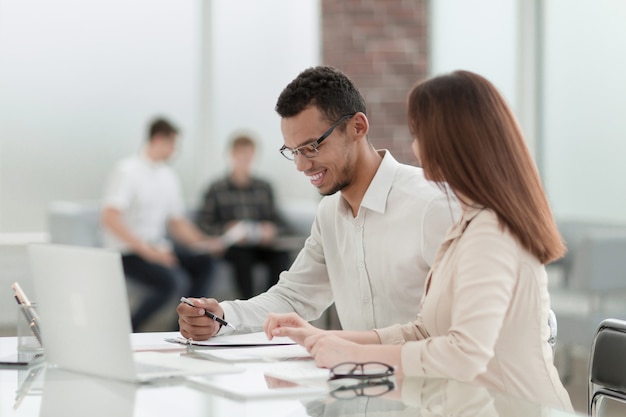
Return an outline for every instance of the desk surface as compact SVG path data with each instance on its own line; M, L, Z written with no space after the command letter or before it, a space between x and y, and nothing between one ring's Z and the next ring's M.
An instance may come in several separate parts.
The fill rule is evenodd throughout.
M512 417L556 416L565 417L573 415L515 399L477 387L450 380L407 378L396 382L396 388L382 396L374 397L357 396L351 399L337 399L330 395L250 400L245 401L229 399L218 393L199 388L183 379L144 385L135 385L42 367L24 368L0 368L0 416L69 416L157 417L231 416L279 416L438 416L442 415ZM169 350L173 354L184 352L183 348L163 341L164 333L132 334L133 346L138 350ZM0 357L16 350L16 337L0 338ZM276 362L237 364L248 369L272 369Z

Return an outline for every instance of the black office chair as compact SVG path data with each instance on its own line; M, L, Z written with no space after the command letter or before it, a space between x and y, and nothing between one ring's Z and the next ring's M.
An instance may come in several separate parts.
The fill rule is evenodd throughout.
M589 369L588 392L588 411L591 416L595 416L600 401L606 397L626 404L626 321L615 319L605 319L599 325L592 344Z

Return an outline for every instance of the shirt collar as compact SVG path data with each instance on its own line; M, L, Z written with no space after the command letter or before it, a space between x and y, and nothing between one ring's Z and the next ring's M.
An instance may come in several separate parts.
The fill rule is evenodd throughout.
M451 228L446 239L447 240L454 239L462 235L465 230L469 224L485 207L478 205L465 208L461 217L459 221L454 225Z
M390 193L396 173L400 165L391 154L388 150L383 149L377 151L383 158L379 167L375 175L366 191L361 203L361 207L383 214L386 208L388 194Z

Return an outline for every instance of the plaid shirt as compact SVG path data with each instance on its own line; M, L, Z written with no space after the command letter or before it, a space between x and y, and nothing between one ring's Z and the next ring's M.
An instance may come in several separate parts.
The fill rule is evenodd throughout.
M287 232L287 225L276 208L272 188L268 182L258 178L251 178L247 186L241 187L234 184L228 176L211 184L205 194L203 202L198 214L197 224L207 234L215 235L222 234L227 224L237 220L268 221L274 223L278 229L279 235Z

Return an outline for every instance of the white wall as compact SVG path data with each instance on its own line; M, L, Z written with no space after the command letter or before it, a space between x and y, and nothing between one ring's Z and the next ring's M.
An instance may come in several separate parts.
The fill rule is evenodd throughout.
M222 173L224 166L223 142L234 128L251 128L264 142L258 169L276 181L280 195L313 198L312 187L296 174L292 164L281 160L276 150L282 142L278 119L273 113L274 103L282 88L303 69L319 63L319 0L299 1L296 7L290 0L231 1L117 0L55 0L0 0L0 232L45 231L45 208L51 200L98 200L106 177L117 160L138 150L145 137L146 123L155 114L165 115L182 128L182 147L175 165L181 177L187 201L193 205L209 178Z
M431 29L429 42L431 58L430 67L431 76L460 69L473 71L486 77L498 88L508 102L519 121L531 152L535 150L537 133L536 106L537 95L536 82L537 76L536 65L537 53L535 41L537 20L535 14L536 0L437 0L430 3Z
M188 203L195 204L207 181L225 170L224 144L231 132L243 128L254 131L263 142L257 170L277 183L279 198L317 199L316 192L276 150L282 144L278 117L272 111L278 94L300 71L319 62L319 0L213 1L136 0L129 2L118 0L54 0L0 0L0 232L44 232L46 203L56 199L98 200L106 175L118 159L137 150L144 138L147 119L156 114L166 114L183 129L183 146L175 165L181 177ZM626 40L626 3L621 0L545 0L544 9L543 102L537 107L532 98L534 83L523 81L534 57L519 46L534 39L520 7L536 0L438 0L431 3L431 74L462 68L473 70L486 76L498 86L514 109L528 138L536 126L526 122L522 109L544 109L541 147L543 175L556 216L626 221L625 165L621 160L626 150L626 118L620 116L626 106L626 57L621 52Z
M207 102L203 112L210 120L210 125L206 127L207 143L212 144L203 165L208 169L199 173L198 177L207 180L216 174L223 174L226 168L226 148L233 132L243 130L253 133L261 143L257 159L257 172L275 183L278 199L319 199L318 194L302 174L297 173L294 164L281 156L278 150L283 144L279 117L274 110L277 98L286 85L305 69L320 63L320 9L319 0L294 1L288 0L255 1L251 0L235 2L224 0L210 2L209 24L213 30L204 38L206 42L211 44L211 76Z
M432 34L430 46L432 56L431 73L436 74L460 68L473 70L489 78L504 94L520 122L529 144L537 159L549 199L557 220L574 219L626 222L626 165L623 161L626 150L626 119L623 115L626 108L626 55L623 51L626 44L626 3L622 0L477 0L438 0L431 2Z
M438 0L430 2L431 27L430 50L431 57L430 68L431 75L435 75L459 69L469 70L483 75L497 86L513 107L516 102L516 82L517 8L517 0Z
M102 191L104 179L117 159L136 151L144 139L147 119L156 114L166 114L184 130L184 147L193 149L199 67L198 6L197 2L178 2L167 0L101 0L86 2L76 0L42 1L0 0L0 7L0 189L0 231L39 231L45 228L45 208L48 201L57 199L88 200L98 199ZM191 172L188 167L193 153L183 151L180 162L183 177L188 178Z
M544 154L545 180L555 213L559 218L616 221L626 222L626 164L623 159L626 154L626 46L626 3L622 0L547 0L545 4L545 77Z

